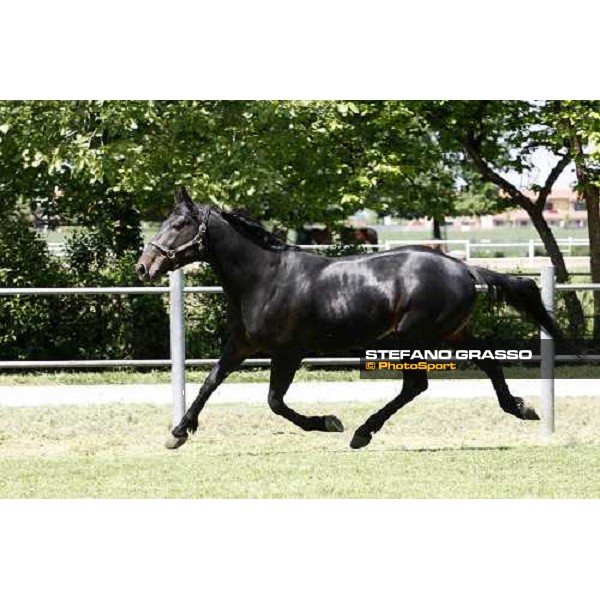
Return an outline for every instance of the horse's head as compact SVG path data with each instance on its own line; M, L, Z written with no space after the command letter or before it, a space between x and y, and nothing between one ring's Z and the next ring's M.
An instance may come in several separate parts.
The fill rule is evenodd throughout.
M140 278L152 280L169 271L175 270L189 263L206 259L205 244L210 208L194 204L186 189L182 187L175 190L175 205L171 213L162 224L158 233L149 243L144 250L137 263L136 270Z

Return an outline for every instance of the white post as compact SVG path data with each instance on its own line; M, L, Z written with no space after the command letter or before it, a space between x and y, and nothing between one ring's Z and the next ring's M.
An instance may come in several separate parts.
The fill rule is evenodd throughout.
M528 250L529 257L529 261L530 265L534 265L535 251L535 242L533 239L529 239L529 252Z
M469 262L471 258L471 254L470 239L466 239L464 244L465 258L465 262Z
M554 374L555 350L553 337L541 330L540 334L541 344L541 394L543 418L544 433L549 436L555 431ZM541 273L541 293L543 304L552 317L555 311L555 281L554 266L543 266Z
M186 409L185 392L185 340L184 317L184 275L182 269L169 273L170 279L170 342L172 385L172 403L173 427L181 421Z

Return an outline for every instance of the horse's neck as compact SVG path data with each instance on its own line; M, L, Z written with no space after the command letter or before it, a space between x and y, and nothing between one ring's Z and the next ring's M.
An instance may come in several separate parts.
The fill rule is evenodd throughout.
M220 280L226 293L230 295L238 296L258 285L264 284L265 277L269 277L272 263L279 258L278 254L262 249L239 233L219 215L213 215L210 220L208 233L210 253L210 263Z

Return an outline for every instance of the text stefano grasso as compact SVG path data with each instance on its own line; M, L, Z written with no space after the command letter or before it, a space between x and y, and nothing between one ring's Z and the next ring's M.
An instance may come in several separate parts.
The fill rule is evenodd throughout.
M530 350L514 350L506 349L488 350L460 349L455 351L446 349L434 350L405 350L392 349L390 350L365 350L365 360L437 360L441 361L454 360L471 360L475 359L480 360L486 359L505 360L532 360L534 353Z

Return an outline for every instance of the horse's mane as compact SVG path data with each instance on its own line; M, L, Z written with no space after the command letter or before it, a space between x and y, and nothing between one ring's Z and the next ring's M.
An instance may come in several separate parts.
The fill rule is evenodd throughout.
M242 235L262 248L276 252L281 252L289 250L300 250L296 246L290 245L285 242L275 235L267 230L254 220L236 211L226 211L222 210L218 212L232 227Z

